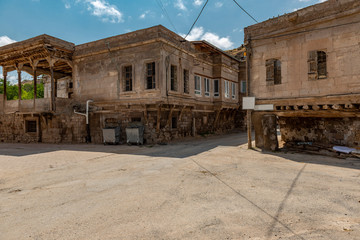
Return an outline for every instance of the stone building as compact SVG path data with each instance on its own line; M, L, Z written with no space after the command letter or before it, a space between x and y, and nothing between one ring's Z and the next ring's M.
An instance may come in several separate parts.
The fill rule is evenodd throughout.
M253 122L256 132L256 146L275 149L266 143L271 140L270 136L276 134L274 115L278 120L282 139L286 142L314 142L359 147L360 141L360 121L359 117L360 91L360 0L329 0L323 3L318 4L245 28L245 38L249 61L250 95L256 97L256 104L274 104L273 111L253 112Z
M5 82L10 71L18 71L19 87L21 89L21 72L24 71L33 75L35 80L40 73L48 76L45 82L45 99L21 100L7 100L6 91L0 99L0 141L13 142L47 142L56 143L85 142L87 135L85 117L74 113L74 111L85 113L85 105L90 99L89 122L91 140L96 143L102 143L102 128L121 126L122 140L125 139L125 127L134 122L143 124L145 128L144 137L148 143L169 141L175 138L221 131L227 131L241 125L242 113L239 109L239 101L242 90L239 84L241 62L227 53L204 41L189 42L162 26L156 26L150 28L79 45L64 41L47 35L43 35L23 41L0 47L0 64L3 68Z

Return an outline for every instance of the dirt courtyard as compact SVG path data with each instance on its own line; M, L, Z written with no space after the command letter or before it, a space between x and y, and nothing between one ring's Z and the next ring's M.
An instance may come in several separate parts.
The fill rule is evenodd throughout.
M264 153L254 150L247 150L246 137L244 133L225 135L175 143L164 146L141 146L64 145L30 144L0 144L0 240L41 239L233 239L360 239L360 160L350 159L345 160L313 155L284 153Z

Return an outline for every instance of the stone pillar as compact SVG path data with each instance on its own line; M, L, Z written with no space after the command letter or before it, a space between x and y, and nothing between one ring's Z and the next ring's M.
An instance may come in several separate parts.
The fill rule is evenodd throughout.
M278 146L277 131L277 122L276 115L272 114L265 114L267 115L263 115L262 119L263 133L264 139L263 137L264 143L264 147L263 145L264 150L273 151L274 151L278 150L279 144Z

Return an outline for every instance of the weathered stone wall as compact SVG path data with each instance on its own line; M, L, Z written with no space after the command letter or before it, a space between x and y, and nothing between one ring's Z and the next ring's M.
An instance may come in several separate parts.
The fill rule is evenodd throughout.
M317 6L304 9L294 13L298 18L292 19L285 16L254 25L247 28L247 36L251 35L252 39L251 74L251 94L259 99L275 99L301 97L324 96L337 94L360 93L360 85L358 80L360 76L360 50L359 46L360 26L360 6L359 1L340 0L338 1L328 1ZM316 50L326 52L327 64L327 77L323 79L310 80L308 74L309 70L308 61L308 52ZM281 61L281 84L276 85L266 82L266 59L277 59ZM273 34L281 36L276 38ZM343 10L342 6L348 6ZM291 33L298 32L296 35Z
M338 145L343 145L351 147L359 147L360 143L360 118L300 118L280 117L279 122L282 140L286 142L314 142L331 144Z

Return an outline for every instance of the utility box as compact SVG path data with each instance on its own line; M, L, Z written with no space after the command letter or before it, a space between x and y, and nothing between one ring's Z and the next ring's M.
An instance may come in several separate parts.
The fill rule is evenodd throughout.
M131 124L126 128L126 132L127 142L129 144L137 144L137 145L141 144L141 145L143 144L143 140L144 126L140 124Z
M118 127L107 127L102 129L103 133L103 143L106 144L119 144L120 142L120 133L121 129L118 125Z

